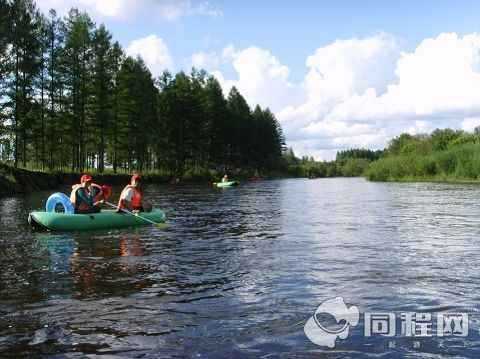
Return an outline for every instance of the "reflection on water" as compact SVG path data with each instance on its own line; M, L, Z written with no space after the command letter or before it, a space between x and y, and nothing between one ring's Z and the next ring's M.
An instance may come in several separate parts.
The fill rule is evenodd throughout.
M75 239L73 235L65 234L61 235L45 234L38 234L36 238L37 242L37 250L43 252L48 263L42 268L50 275L37 284L40 290L48 289L49 298L66 297L77 298L98 297L111 295L118 291L123 295L139 290L148 285L146 280L136 281L136 275L140 273L147 273L149 268L140 261L129 257L141 257L147 255L142 239L139 235L128 235L130 234L100 236L94 240L87 236L79 236ZM124 285L118 286L124 281Z
M42 207L48 192L0 200L0 353L13 356L64 355L75 357L74 353L156 357L257 357L272 354L286 356L320 355L328 352L307 341L302 326L322 301L340 295L363 311L469 312L472 316L471 329L478 334L479 270L480 187L465 185L370 183L360 179L269 181L245 184L239 187L222 190L201 186L149 186L147 194L157 206L168 210L170 225L166 230L148 226L134 229L64 234L32 233L25 222L30 209ZM397 348L390 348L382 337L362 338L363 326L359 325L348 340L339 344L332 355L339 357L386 356L409 357L442 354L475 357L480 345L480 334L460 340L431 338L423 340L420 348L413 348L411 340L398 340Z

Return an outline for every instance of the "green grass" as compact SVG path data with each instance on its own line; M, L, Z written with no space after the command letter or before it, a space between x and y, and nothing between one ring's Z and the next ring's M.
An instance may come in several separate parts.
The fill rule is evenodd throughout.
M412 153L394 156L388 156L372 163L371 163L365 174L369 180L376 181L424 181L466 183L480 183L480 144L464 144L456 146L444 151L431 152L427 154L423 155Z

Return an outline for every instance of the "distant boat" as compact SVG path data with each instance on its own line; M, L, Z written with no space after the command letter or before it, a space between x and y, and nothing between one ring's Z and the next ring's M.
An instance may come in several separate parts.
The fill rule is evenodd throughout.
M228 181L226 182L222 182L214 183L214 186L222 188L225 187L231 187L239 185L239 182L237 181Z

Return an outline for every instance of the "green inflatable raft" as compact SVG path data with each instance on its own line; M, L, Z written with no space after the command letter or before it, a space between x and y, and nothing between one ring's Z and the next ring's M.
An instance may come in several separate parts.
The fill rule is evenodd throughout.
M226 187L230 187L239 185L239 182L237 181L229 181L225 182L222 182L214 183L215 186L221 188Z
M103 210L102 212L94 214L70 214L50 212L32 212L29 216L29 222L34 228L45 229L53 231L73 231L94 230L122 228L152 224L147 221L139 217L124 213L118 213L113 210ZM141 212L140 215L145 218L156 223L161 223L165 222L165 213L159 209L155 209L151 212Z

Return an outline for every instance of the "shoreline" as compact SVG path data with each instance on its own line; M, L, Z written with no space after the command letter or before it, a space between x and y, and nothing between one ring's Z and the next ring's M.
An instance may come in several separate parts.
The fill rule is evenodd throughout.
M51 172L53 173L16 168L0 163L0 198L8 196L28 193L52 189L67 185L72 185L78 183L81 174L75 173ZM125 185L130 181L131 175L122 173L114 174L98 174L92 173L95 182L112 185ZM207 184L215 181L216 176L206 174L180 178L180 183L171 185L194 184ZM172 176L146 173L142 175L145 183L150 184L171 184ZM284 178L293 178L290 176L278 173L271 173L261 179ZM231 176L243 181L247 180L251 177L243 173L237 176Z
M72 185L78 183L81 174L73 173L53 172L51 173L39 171L35 171L12 167L4 164L0 164L0 197L19 194L25 194L33 192L58 188L59 186ZM116 174L95 174L93 175L96 182L105 183L112 185L123 185L130 181L131 176L127 174L120 173ZM145 183L152 183L169 184L170 177L152 174L143 175Z
M53 172L52 173L15 168L4 164L0 164L0 198L8 196L52 189L67 185L72 185L79 182L80 174L75 173ZM387 183L432 183L461 184L480 185L480 179L474 179L439 177L415 177L391 178L384 180L373 180L368 178L368 176L360 176L370 182ZM171 184L172 177L164 175L147 173L142 176L146 184L170 184L174 185L191 184L207 184L215 181L216 176L207 174L181 178L179 184ZM130 178L129 174L120 173L114 174L107 173L105 174L93 174L96 182L114 185L123 185L129 182ZM279 173L272 173L260 179L299 178L303 178ZM242 181L246 181L251 177L243 173L235 177ZM319 178L329 178L327 177L316 177Z
M432 177L409 177L395 178L391 178L384 180L373 180L368 178L368 176L364 176L369 182L386 183L434 183L457 184L465 184L480 185L480 179L456 178Z

